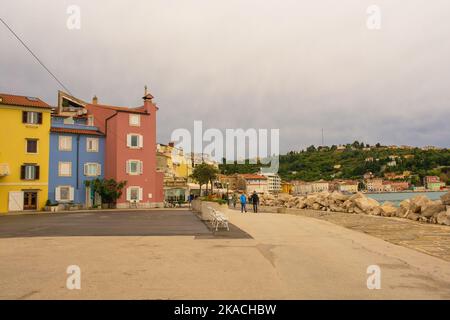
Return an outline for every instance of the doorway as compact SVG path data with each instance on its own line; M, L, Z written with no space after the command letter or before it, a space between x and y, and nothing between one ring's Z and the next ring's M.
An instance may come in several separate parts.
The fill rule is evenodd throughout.
M23 209L26 210L37 210L37 192L35 191L25 191L24 194L24 200Z

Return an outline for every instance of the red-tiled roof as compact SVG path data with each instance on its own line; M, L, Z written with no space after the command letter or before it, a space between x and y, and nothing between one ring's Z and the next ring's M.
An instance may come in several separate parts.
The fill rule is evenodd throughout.
M264 175L250 174L242 174L241 176L245 179L262 180L267 180L267 177L263 176Z
M116 111L123 112L134 113L147 114L147 112L143 106L139 107L132 108L128 107L116 106L105 105L95 104L89 104L86 106L93 107L97 107L115 110Z
M104 134L98 131L84 129L80 129L62 128L52 127L49 132L62 133L80 134L89 135L100 135L100 136L104 135Z
M7 94L0 93L0 104L7 105L19 106L28 107L44 108L48 109L52 109L52 107L43 101L38 98L32 97L23 96Z

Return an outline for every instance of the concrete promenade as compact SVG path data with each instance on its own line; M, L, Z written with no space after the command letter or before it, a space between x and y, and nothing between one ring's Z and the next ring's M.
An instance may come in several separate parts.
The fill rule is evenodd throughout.
M285 214L242 214L232 211L227 212L230 218L233 233L225 237L221 231L216 237L189 211L152 210L133 213L79 213L46 217L30 216L0 217L0 298L7 299L418 299L450 299L450 263L442 259L322 220L302 216ZM77 264L81 269L81 290L66 289L66 267ZM381 290L367 289L367 268L370 264L381 267Z

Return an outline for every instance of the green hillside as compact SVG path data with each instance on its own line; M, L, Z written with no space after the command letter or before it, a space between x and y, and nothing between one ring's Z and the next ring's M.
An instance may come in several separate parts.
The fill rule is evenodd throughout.
M298 152L292 151L285 155L280 155L280 164L279 175L286 180L298 180L312 181L322 179L326 180L339 179L362 179L364 174L369 171L380 178L387 172L401 173L405 171L411 171L414 176L411 182L417 185L424 175L435 175L440 176L443 182L450 183L450 149L432 150L423 150L419 148L404 149L400 148L394 149L377 145L369 148L362 143L356 142L345 146L344 150L339 150L337 146L327 147L318 147L310 146L305 150ZM226 164L220 166L221 172L226 174L239 173L250 173L258 171L259 165L253 165L248 164ZM395 163L388 165L395 157Z

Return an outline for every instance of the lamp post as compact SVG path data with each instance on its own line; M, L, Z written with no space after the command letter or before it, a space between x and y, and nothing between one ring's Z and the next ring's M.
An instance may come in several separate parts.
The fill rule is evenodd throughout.
M226 194L227 206L229 206L229 184L228 182L224 183L226 184L226 190L227 188Z

